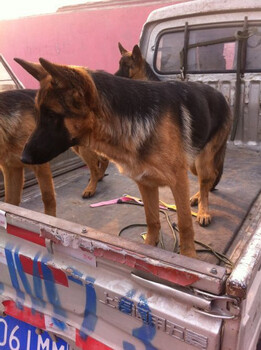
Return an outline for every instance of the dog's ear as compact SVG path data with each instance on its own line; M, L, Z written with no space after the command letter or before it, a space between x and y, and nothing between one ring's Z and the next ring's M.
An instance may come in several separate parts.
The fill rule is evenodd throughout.
M43 58L39 58L39 61L44 70L45 70L54 78L65 78L66 76L67 67L64 67L64 66L52 63L49 61Z
M44 70L46 70L48 74L52 76L52 80L51 82L53 86L65 87L74 85L75 76L75 72L72 68L72 67L67 66L53 63L43 58L39 58L39 61Z
M42 58L38 58L43 68L51 75L52 79L51 83L52 85L64 88L70 88L70 93L66 94L66 99L69 103L74 109L74 111L78 110L82 113L85 107L85 102L88 101L88 109L92 108L97 104L96 100L97 96L97 92L96 87L94 83L89 74L83 75L72 66L61 65L52 63Z
M126 54L128 51L122 46L120 42L118 42L118 47L121 54L122 55Z
M29 62L19 58L14 58L15 61L20 65L30 74L36 79L39 81L46 77L47 73L45 69L38 63Z
M133 48L132 53L132 57L135 63L136 62L137 64L141 64L143 59L142 56L140 49L138 45L135 45Z

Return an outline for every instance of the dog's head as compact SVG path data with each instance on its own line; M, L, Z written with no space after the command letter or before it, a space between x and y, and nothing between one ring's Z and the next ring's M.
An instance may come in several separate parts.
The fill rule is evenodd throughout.
M65 66L54 64L44 59L40 59L40 64L28 62L20 59L15 59L20 65L38 80L40 81L40 89L37 94L35 103L37 118L37 126L27 142L22 155L22 162L29 164L41 164L49 161L72 146L78 144L84 129L86 129L86 122L97 105L97 90L89 74L86 69L81 67Z
M137 79L142 80L146 79L145 64L145 60L142 56L139 46L137 45L134 46L132 52L131 51L127 51L121 44L122 43L118 43L118 46L121 54L121 58L119 62L119 68L115 75L133 79Z

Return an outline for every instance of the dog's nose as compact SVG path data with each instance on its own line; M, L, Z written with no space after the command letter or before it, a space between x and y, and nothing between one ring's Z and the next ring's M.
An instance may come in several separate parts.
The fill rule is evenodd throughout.
M32 158L28 153L24 152L23 152L21 157L21 161L26 164L33 164L32 159Z

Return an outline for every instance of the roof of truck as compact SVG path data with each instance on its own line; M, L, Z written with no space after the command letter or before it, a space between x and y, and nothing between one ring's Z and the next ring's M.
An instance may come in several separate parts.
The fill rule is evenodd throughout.
M189 17L201 14L203 15L206 14L229 12L237 10L240 12L244 12L248 10L261 10L261 0L250 0L246 1L238 0L192 0L192 1L176 4L160 8L151 12L147 20L147 23L172 18Z

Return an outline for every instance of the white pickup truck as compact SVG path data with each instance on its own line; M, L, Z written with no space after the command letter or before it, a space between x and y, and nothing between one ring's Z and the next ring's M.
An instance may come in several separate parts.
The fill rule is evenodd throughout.
M88 178L88 171L83 167L55 177L57 200L57 218L44 215L38 186L25 188L21 207L0 202L0 279L0 350L65 350L69 349L178 350L202 349L213 350L257 350L261 327L261 274L260 270L261 260L261 105L261 4L259 0L240 1L236 0L196 0L159 9L152 12L144 25L140 40L140 48L147 61L160 79L176 79L202 81L220 90L228 100L233 112L233 126L227 152L223 177L216 190L210 194L210 208L214 219L209 227L204 228L194 223L198 252L198 260L177 254L176 214L172 206L161 205L162 221L161 241L158 247L145 246L143 239L145 217L139 201L126 195L138 197L138 190L129 179L120 175L112 164L108 169L108 174L99 185L95 197L85 200L80 196ZM160 190L160 199L165 203L170 203L172 197L166 188ZM190 177L191 193L195 192L196 178Z

